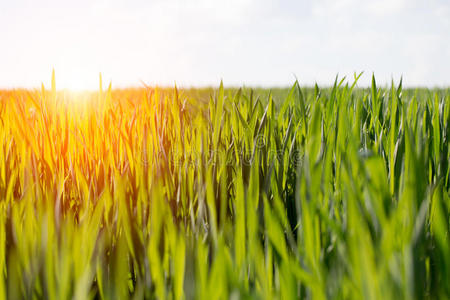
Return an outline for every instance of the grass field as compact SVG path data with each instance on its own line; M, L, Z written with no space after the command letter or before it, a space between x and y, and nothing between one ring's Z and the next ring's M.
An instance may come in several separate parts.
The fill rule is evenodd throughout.
M402 89L401 82L386 88L378 88L373 78L371 89L356 88L353 81L338 80L329 88L301 88L296 82L291 89L261 90L220 88L207 90L147 89L112 90L101 86L98 92L79 94L57 91L54 76L51 89L0 91L0 299L155 299L224 299L228 298L285 299L448 299L450 295L450 182L450 93L449 89Z

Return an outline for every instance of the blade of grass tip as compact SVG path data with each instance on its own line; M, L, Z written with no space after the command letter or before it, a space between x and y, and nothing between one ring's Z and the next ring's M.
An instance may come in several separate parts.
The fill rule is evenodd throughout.
M390 136L390 144L389 167L389 171L390 191L391 195L394 195L395 185L395 147L397 140L397 119L396 121L397 113L397 92L395 91L393 82L392 81L391 98L391 108L390 115L391 113Z
M321 140L321 130L322 118L321 113L320 106L317 101L312 104L312 115L310 123L310 129L308 132L307 143L307 147L308 155L311 161L311 165L314 165L319 158L320 154Z
M378 129L378 112L379 114L378 108L379 110L378 103L378 92L374 75L373 73L372 76L371 92L372 100L372 110L373 126L375 126L375 143L377 143Z
M279 110L278 115L278 123L282 123L283 119L285 118L285 114L293 100L294 94L297 87L295 82L294 84L291 88L287 96Z
M349 94L352 94L354 87L356 86L359 79L363 74L365 72L360 72L357 76L355 71L354 76L354 81L352 85L351 86Z
M342 85L345 81L346 80L346 76L344 76L340 81L337 87L339 89L340 89Z
M308 131L307 112L306 105L306 101L299 83L297 80L295 84L298 92L298 97L300 105L300 108L303 124L302 128L303 132L303 136L306 136L306 134Z
M441 136L440 122L439 107L439 100L437 94L435 94L434 100L432 125L433 127L433 142L434 162L437 174L435 175L439 176L440 174L439 164L440 162L440 158Z
M112 82L110 82L108 86L107 94L106 97L105 102L108 106L110 104L112 97Z
M221 81L219 89L219 93L217 99L215 110L213 136L213 146L216 151L218 143L220 136L220 131L221 133L220 127L222 118L224 101L224 94L223 81Z
M399 98L400 100L402 93L402 87L403 77L401 77L400 80L399 84L397 88L397 98Z
M41 83L41 101L44 102L44 100L46 97L46 92L44 84L45 83Z

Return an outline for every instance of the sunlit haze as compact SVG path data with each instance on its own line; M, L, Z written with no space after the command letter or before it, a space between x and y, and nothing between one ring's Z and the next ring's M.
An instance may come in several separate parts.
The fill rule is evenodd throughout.
M15 0L0 2L0 88L37 87L43 82L49 84L52 67L56 70L57 88L94 89L98 87L98 73L102 72L105 83L112 80L113 87L139 86L144 82L148 84L192 86L217 85L221 78L226 85L269 86L288 86L297 77L301 84L331 84L336 74L352 76L353 72L365 71L360 84L367 84L373 71L381 83L388 83L391 79L398 80L401 75L408 86L448 86L450 82L450 2L443 0L410 1L394 0L372 1L349 0L289 1L248 0L216 1L152 1L112 0L48 1Z

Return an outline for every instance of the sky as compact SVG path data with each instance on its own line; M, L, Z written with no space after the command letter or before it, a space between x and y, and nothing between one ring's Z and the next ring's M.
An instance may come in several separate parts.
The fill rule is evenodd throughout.
M337 74L352 79L354 72L365 72L358 85L368 85L373 72L380 84L389 84L393 78L397 83L402 75L405 86L450 87L450 0L318 0L314 1L230 0L223 1L191 0L88 0L68 1L0 0L0 88L39 87L41 83L50 84L52 68L56 73L57 89L96 89L100 71L106 84L111 81L114 87L142 86L142 82L151 85L203 86L220 84L221 78L226 86L288 86L298 79L301 85L331 85Z

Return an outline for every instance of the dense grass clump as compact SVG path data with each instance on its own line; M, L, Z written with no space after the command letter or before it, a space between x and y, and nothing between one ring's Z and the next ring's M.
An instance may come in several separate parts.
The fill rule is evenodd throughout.
M380 89L373 80L371 89L360 89L343 81L334 83L333 87L301 89L297 82L290 90L264 91L216 89L212 91L165 89L110 90L87 94L57 93L53 77L52 90L0 92L0 299L124 299L128 298L191 299L255 298L358 299L446 299L450 297L449 182L450 90L402 90L402 86Z

